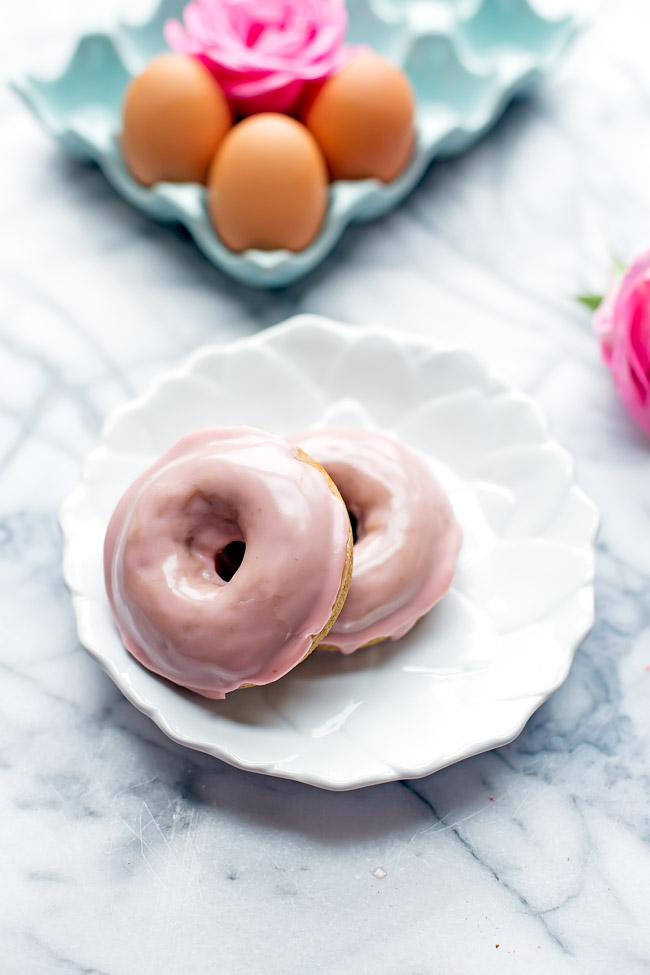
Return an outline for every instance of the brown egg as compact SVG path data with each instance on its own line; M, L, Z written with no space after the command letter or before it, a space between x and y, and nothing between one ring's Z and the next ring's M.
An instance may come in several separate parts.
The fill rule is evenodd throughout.
M415 138L414 123L414 97L407 76L376 53L361 54L322 85L304 114L303 121L321 147L333 179L355 179L374 177L386 182L391 181L404 169L412 154Z
M209 211L215 230L227 247L238 253L251 247L267 250L282 248L298 252L309 245L319 231L327 209L327 170L322 154L313 138L301 123L282 114L266 113L252 116L239 123L228 133L216 155L209 177Z
M123 108L122 150L127 167L137 181L147 186L162 180L177 182L205 182L215 152L232 123L231 112L223 92L208 70L194 58L167 52L155 58L142 74L133 79L127 90Z

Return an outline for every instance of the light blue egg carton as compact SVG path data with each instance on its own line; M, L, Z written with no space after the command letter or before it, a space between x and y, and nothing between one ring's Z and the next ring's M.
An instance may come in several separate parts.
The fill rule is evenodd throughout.
M206 208L206 188L196 183L159 183L150 188L141 187L126 171L119 148L122 100L128 81L165 47L162 30L167 18L180 16L185 0L163 0L149 20L139 25L121 23L111 32L83 35L61 75L47 80L28 74L12 83L45 129L71 154L97 162L111 184L129 202L157 220L183 223L208 259L236 280L257 288L278 288L302 278L328 255L350 222L373 220L395 207L415 187L434 157L448 157L467 149L495 123L512 97L526 89L554 64L576 31L576 18L569 13L557 18L544 17L529 0L348 0L349 21L348 42L367 44L404 68L412 83L417 97L417 146L409 167L389 185L373 179L334 182L330 187L327 217L317 239L303 252L249 250L239 255L226 248L213 231Z

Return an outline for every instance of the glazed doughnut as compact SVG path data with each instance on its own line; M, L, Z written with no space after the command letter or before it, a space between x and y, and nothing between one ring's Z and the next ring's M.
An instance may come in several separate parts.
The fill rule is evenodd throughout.
M107 529L104 550L105 583L113 615L126 649L148 669L206 697L219 698L242 685L272 683L296 666L321 640L340 611L349 586L352 558L352 534L346 507L327 473L292 443L280 437L247 427L218 427L194 432L184 437L136 480L119 502Z
M354 563L351 584L344 607L328 636L326 649L339 649L345 654L382 640L400 638L446 594L451 584L462 539L461 530L453 515L448 499L423 458L387 436L363 430L324 430L306 433L294 439L324 467L335 482L348 508L355 530Z

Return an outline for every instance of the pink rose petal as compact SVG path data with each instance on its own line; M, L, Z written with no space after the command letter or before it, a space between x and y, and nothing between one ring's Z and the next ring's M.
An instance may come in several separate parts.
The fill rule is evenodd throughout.
M650 434L650 250L635 260L620 282L615 282L594 317L594 329L600 338L603 357L611 372L618 395L631 416L642 429Z
M210 69L238 114L245 115L263 111L291 112L296 110L308 84L322 81L344 65L352 53L343 46L348 18L343 0L192 0L184 9L183 22L168 19L163 30L169 47L180 53L196 56Z

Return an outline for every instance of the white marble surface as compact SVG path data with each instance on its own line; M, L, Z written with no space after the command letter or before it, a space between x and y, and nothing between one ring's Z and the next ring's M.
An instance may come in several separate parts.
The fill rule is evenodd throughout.
M114 975L321 973L328 975L539 972L640 975L650 971L650 448L619 409L574 293L602 282L610 250L626 258L650 243L650 62L646 54L650 13L644 0L599 3L594 21L535 98L512 108L495 133L460 161L434 167L410 201L386 220L351 231L320 272L284 293L266 296L231 284L202 260L186 236L148 222L117 199L96 171L64 159L7 90L0 92L0 466L0 666L2 670L0 941L2 972ZM510 747L464 762L430 778L340 795L246 774L172 744L126 701L77 643L70 604L61 577L56 507L71 488L107 411L144 388L157 373L202 343L250 333L301 309L357 322L380 321L471 345L511 380L540 397L557 438L576 454L580 482L602 508L595 629L578 654L569 680ZM105 15L145 4L32 0L3 9L0 57L3 71L61 62L73 36Z

